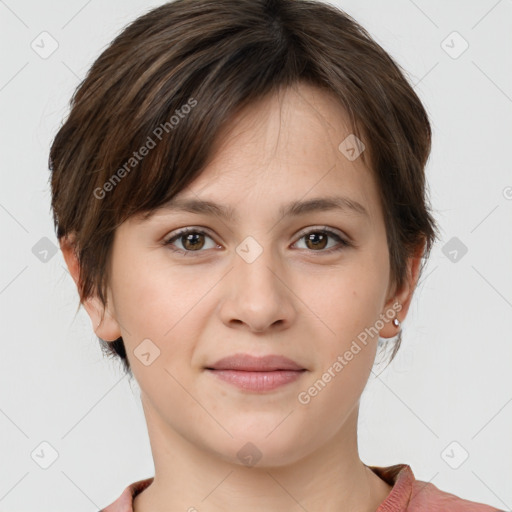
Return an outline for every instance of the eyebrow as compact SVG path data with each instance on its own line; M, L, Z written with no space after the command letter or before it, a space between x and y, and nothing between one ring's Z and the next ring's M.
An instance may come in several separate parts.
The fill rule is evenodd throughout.
M280 207L279 212L280 217L298 216L310 213L336 210L349 213L354 213L361 216L369 217L369 213L362 204L350 198L341 196L333 196L329 197L318 197L303 201L294 201ZM225 205L206 200L176 198L162 205L161 209L168 211L184 211L199 214L210 214L223 219L234 221L238 218L234 209Z

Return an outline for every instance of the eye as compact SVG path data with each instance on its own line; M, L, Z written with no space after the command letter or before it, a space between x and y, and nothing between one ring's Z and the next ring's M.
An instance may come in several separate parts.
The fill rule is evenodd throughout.
M172 250L185 255L189 255L195 252L201 252L201 250L205 245L204 238L205 236L213 241L211 237L203 230L195 228L185 228L180 230L171 238L165 241L164 245L169 247ZM179 241L182 245L182 249L174 247L174 241ZM214 242L213 247L217 246Z
M206 231L196 228L183 228L170 238L163 242L165 246L168 246L171 250L186 256L200 252L204 247L205 249L219 247L208 234ZM325 226L321 228L309 231L301 235L300 240L305 239L306 248L311 252L315 252L323 254L339 251L352 246L351 242L343 238L336 232ZM333 239L339 244L326 250L324 250L328 243L329 238ZM204 238L206 237L212 241L212 245L208 248ZM176 247L174 242L179 242L183 248Z
M344 239L336 232L325 226L319 229L311 230L301 236L299 240L305 239L306 248L311 250L309 252L318 252L324 254L339 251L352 246L352 243ZM327 250L323 250L327 245L328 238L334 238L340 245L332 247Z

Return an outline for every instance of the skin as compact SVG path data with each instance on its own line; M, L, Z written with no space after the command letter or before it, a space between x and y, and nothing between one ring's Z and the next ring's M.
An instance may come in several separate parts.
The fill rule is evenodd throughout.
M134 376L139 383L155 467L154 482L134 499L134 512L182 510L209 512L230 510L259 511L375 511L392 489L358 458L357 425L360 398L369 377L376 353L378 337L369 338L349 363L306 405L299 403L298 394L312 386L361 333L390 309L403 323L418 279L421 250L408 263L408 282L398 291L390 280L385 224L374 178L360 157L351 162L337 148L351 132L344 109L326 92L301 83L243 109L221 135L214 157L193 184L180 193L180 197L212 200L236 209L238 220L222 220L212 215L161 210L145 222L133 216L117 229L113 246L107 310L99 327L103 307L95 296L84 303L97 335L108 341L123 337ZM220 380L203 369L207 365L233 353L283 354L307 368L299 380L266 393L246 392ZM297 217L279 218L278 208L289 202L336 194L361 202L369 216L336 210L310 213ZM174 241L174 248L190 251L188 256L179 255L163 244L181 227L207 228L208 236L199 235L189 245L183 236ZM324 234L325 225L355 244L345 248L332 236L319 247L307 242L306 233ZM264 250L251 264L237 254L236 248L250 235ZM142 340L149 338L161 354L147 367L134 353ZM261 459L250 468L236 453L250 441L261 453ZM76 283L79 267L70 246L63 242L61 248ZM394 337L399 330L388 320L378 334L383 338ZM402 307L397 314L391 306L398 301Z

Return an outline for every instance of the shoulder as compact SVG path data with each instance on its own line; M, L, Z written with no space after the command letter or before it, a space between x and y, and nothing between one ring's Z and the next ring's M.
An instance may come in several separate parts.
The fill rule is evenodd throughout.
M485 504L464 499L446 491L441 490L433 484L416 480L413 483L409 505L407 509L408 512L430 512L433 510L441 510L447 512L495 512L500 510Z
M114 502L98 511L100 512L133 512L133 501L134 497L148 487L153 481L155 477L152 477L134 482L126 487L120 496Z
M378 508L377 512L431 512L435 511L450 512L504 512L485 504L464 499L440 489L432 483L416 480L410 466L406 464L397 464L392 466L383 467L369 466L372 470L382 479L392 486L391 492Z

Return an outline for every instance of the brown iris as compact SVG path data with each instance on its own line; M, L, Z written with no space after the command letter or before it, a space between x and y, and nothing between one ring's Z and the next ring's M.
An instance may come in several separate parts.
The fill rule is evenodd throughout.
M306 244L309 248L323 249L326 245L328 237L326 234L318 233L320 232L314 232L316 233L311 233L305 236ZM311 247L309 247L308 244L310 242L314 245ZM318 241L317 240L319 236L322 240Z
M193 250L200 249L204 246L204 234L200 233L190 233L181 236L183 247L187 250ZM197 238L199 237L203 237L202 239Z

